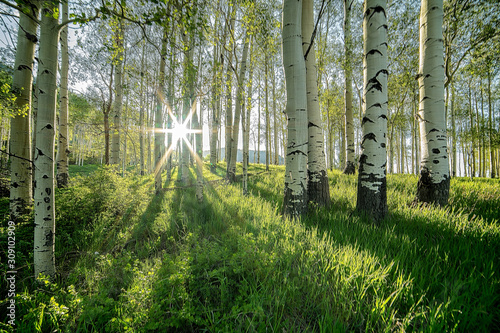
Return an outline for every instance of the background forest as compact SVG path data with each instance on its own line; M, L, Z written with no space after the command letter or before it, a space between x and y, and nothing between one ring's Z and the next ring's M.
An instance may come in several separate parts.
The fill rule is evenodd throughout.
M294 22L291 1L257 0L0 1L0 181L2 294L0 304L0 331L41 332L302 331L334 332L355 331L500 331L500 225L500 101L500 3L487 0L413 1L345 0L299 1L300 57L304 65L304 106L310 117L294 123L290 105L301 109L297 81L290 87L289 68L295 66L290 38ZM422 89L422 8L435 2L442 8L443 113L449 192L444 203L419 204L425 141ZM373 82L365 72L370 70L367 31L370 7L384 17L387 83L379 88L387 95L383 155L385 209L381 218L359 207L363 178L357 170L367 156L367 92ZM299 123L309 138L309 148L294 157ZM296 172L305 172L307 199L298 205ZM13 323L10 304L15 304Z

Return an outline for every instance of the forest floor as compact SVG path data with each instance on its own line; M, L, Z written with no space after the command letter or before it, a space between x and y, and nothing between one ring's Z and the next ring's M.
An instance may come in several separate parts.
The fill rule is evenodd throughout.
M129 171L122 177L108 168L71 166L71 186L56 192L56 262L58 274L54 282L33 277L33 224L31 215L16 227L16 329L7 324L6 313L8 302L5 276L7 249L8 198L1 198L0 265L2 293L0 299L0 331L14 332L370 332L416 331L421 332L483 332L500 330L500 180L453 178L451 184L450 205L445 208L412 206L418 178L411 175L388 175L389 217L377 226L354 212L357 176L346 176L337 171L329 172L331 208L310 208L308 215L297 221L281 217L284 167L271 167L268 173L263 165L250 165L249 196L243 196L240 184L229 185L222 180L226 165L220 164L215 175L205 165L204 203L196 201L194 187L181 188L175 181L165 181L166 190L155 196L152 176L141 176Z

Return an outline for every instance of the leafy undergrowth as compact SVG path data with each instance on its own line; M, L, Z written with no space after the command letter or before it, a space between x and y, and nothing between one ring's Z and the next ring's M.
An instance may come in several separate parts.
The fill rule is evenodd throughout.
M155 196L152 177L129 174L122 178L109 169L99 169L87 176L73 177L71 187L57 192L57 224L56 257L59 274L54 282L33 280L30 254L22 254L26 266L19 270L16 301L16 327L18 332L200 332L383 332L402 331L435 332L451 331L464 332L496 331L500 329L500 262L500 230L497 207L500 197L498 181L453 179L449 208L412 207L416 185L416 176L388 176L388 193L390 217L377 226L353 213L356 199L356 176L346 176L337 172L329 173L332 202L330 209L311 208L309 215L300 221L283 219L281 215L284 168L275 166L265 173L263 166L252 166L249 184L250 196L243 196L239 185L228 185L220 180L225 166L220 164L217 175L207 175L204 203L198 204L194 187L179 188L174 181L164 183L170 189ZM17 229L29 249L31 224L25 222ZM5 231L3 227L1 242L4 250ZM0 324L7 331L14 330L6 324ZM6 310L6 297L0 309Z

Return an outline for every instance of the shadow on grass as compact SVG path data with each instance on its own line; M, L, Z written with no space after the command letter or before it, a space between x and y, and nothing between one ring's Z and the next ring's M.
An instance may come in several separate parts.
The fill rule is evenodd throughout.
M434 210L417 212L415 208L404 211L394 211L377 227L369 219L359 216L355 211L349 215L344 211L327 211L321 208L311 212L302 222L310 228L316 228L331 235L333 241L341 247L354 246L361 251L366 251L379 259L383 267L393 264L391 274L394 280L399 273L413 281L415 301L398 305L400 312L410 311L420 295L426 295L419 305L429 312L429 316L443 316L436 325L445 332L455 326L461 331L499 330L500 326L500 282L498 276L500 268L497 258L500 251L500 234L496 232L482 232L480 227L474 227L474 221L469 221L463 217L453 218L443 210L423 207L419 210ZM433 320L422 318L417 322L424 327Z

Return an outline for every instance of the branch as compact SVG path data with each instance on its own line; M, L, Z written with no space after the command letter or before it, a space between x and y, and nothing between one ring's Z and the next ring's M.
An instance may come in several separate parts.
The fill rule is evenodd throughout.
M16 155L8 152L6 150L0 149L0 153L1 152L11 157L18 158L20 159L28 162L34 166L34 162L32 160L22 157Z
M21 13L25 15L31 19L38 24L40 23L40 21L30 13L25 13L22 8L16 5L4 0L0 0L0 3L7 5L9 7L18 10L20 14Z
M314 29L312 33L309 46L304 55L304 59L307 60L308 53L309 53L313 45L314 41L316 35L319 22L323 14L324 14L325 0L323 0L322 3L321 8L318 14L318 17L316 21ZM328 0L328 4L330 1L331 0Z

